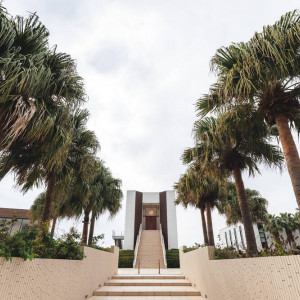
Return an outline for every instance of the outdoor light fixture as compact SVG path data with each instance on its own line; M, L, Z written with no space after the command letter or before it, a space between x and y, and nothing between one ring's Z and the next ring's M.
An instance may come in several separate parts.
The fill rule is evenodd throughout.
M152 216L154 212L152 211L154 210L150 210L149 213L150 216Z

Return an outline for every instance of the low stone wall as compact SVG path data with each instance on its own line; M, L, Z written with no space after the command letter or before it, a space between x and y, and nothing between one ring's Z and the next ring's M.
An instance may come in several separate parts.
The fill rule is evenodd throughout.
M13 258L13 262L6 262L2 257L0 260L0 299L11 300L15 300L19 299L26 300L59 300L66 299L79 300L86 299L92 296L94 290L103 285L105 281L117 272L118 264L119 248L113 246L110 252L102 251L84 246L84 252L86 256L82 261L76 260L48 259L35 259L31 261L24 261L20 258Z
M214 260L213 255L213 247L205 247L187 253L183 253L183 248L180 248L180 267L182 272L195 287L200 291L203 298L214 300L249 300L253 299L292 300L300 299L300 255L294 256L268 257L234 259Z

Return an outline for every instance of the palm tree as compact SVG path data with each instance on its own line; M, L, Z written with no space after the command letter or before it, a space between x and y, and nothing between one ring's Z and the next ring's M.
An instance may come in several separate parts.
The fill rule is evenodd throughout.
M292 244L295 240L294 239L293 232L298 229L300 228L300 225L298 221L294 215L290 213L280 213L279 220L280 223L283 229L285 229L287 236L288 242L289 242L291 246Z
M45 192L41 192L34 201L29 210L30 219L32 223L37 220L39 224L40 224L45 200Z
M196 159L211 168L231 174L234 178L237 193L245 230L247 245L247 250L249 254L257 252L256 242L252 222L249 205L242 177L242 171L248 169L250 175L253 175L258 170L258 164L263 163L269 166L281 166L282 160L281 150L277 147L269 144L268 129L256 111L250 106L245 105L243 106L236 106L234 110L220 115L217 119L209 117L195 122L194 131L196 146L186 150L183 156L184 163L190 163Z
M26 191L34 185L38 185L44 181L47 183L45 198L45 203L42 216L42 223L51 219L51 213L56 191L69 185L74 177L81 178L91 176L94 171L94 156L99 146L97 139L94 133L86 128L87 119L89 114L86 110L77 110L71 116L67 109L62 108L57 113L52 125L53 136L41 143L28 144L20 139L13 142L8 150L2 152L0 163L0 178L2 178L11 170L15 173L18 185L21 185L23 190ZM57 135L63 135L59 138L51 139ZM60 129L65 126L65 130Z
M223 201L218 201L217 206L218 210L220 214L224 214L226 217L226 223L229 225L236 224L239 222L243 222L242 216L240 208L237 194L235 184L229 181L228 184L225 188ZM249 189L245 189L249 205L250 212L252 221L252 223L259 223L263 224L266 219L268 214L267 209L268 201L260 195L258 191Z
M91 187L92 191L90 198L90 201L93 203L91 221L88 240L88 244L91 245L93 241L95 221L102 214L109 211L110 219L117 214L121 207L121 201L123 194L121 188L121 180L113 178L112 174L108 168L104 167L103 161L99 172L94 179Z
M32 143L46 136L53 131L49 125L49 119L61 105L73 105L82 102L84 98L84 93L82 79L77 75L75 62L71 59L69 55L62 53L56 53L56 46L50 50L48 47L48 31L35 14L31 15L27 19L20 17L13 18L9 17L3 7L0 7L0 19L2 32L0 52L1 56L1 64L2 80L0 84L0 147L7 149L16 139L21 137Z
M280 231L284 230L283 229L282 224L279 217L274 215L269 214L264 224L265 231L266 231L270 232L273 236L274 241L282 245L282 242L280 238Z
M174 188L177 192L177 198L175 202L177 204L181 204L185 207L191 205L195 207L200 209L202 223L202 227L204 239L204 243L214 247L214 237L213 230L211 213L211 209L215 206L217 201L221 196L220 192L221 190L221 181L217 180L211 173L209 174L207 169L198 166L198 168L195 164L189 168L186 173L182 175L177 183L175 183ZM207 223L206 227L206 223L204 211L206 211Z
M198 106L200 114L204 114L226 104L227 109L230 109L230 104L247 102L253 104L270 126L276 125L279 135L298 206L300 209L300 161L298 152L290 129L295 126L299 131L300 85L300 59L299 55L300 39L300 12L296 10L283 15L273 26L264 26L262 33L257 33L246 43L235 43L217 50L217 52L211 61L212 67L216 72L218 77L218 82L205 97L205 101L199 101Z

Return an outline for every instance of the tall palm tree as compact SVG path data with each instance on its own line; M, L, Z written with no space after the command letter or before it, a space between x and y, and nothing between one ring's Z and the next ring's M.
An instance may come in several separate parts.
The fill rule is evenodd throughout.
M226 187L226 191L224 191L224 196L223 201L218 201L217 206L219 213L226 216L226 223L229 225L236 224L239 222L243 222L242 216L240 208L237 194L235 184L229 181ZM247 187L246 192L247 198L248 200L251 217L253 223L264 223L268 215L267 207L268 201L260 195L258 191L249 189Z
M56 52L56 47L49 49L48 44L48 31L35 14L31 15L27 18L20 17L12 18L8 16L5 10L1 6L0 11L1 32L2 36L0 50L2 79L0 85L0 147L6 149L14 141L18 138L26 138L28 142L32 143L51 132L51 125L49 128L49 117L62 105L73 105L82 102L84 98L84 93L82 79L77 75L75 62L66 54Z
M283 227L279 217L274 215L269 214L264 224L264 229L272 234L275 241L276 242L282 245L282 242L280 238L280 231L283 231Z
M96 220L102 213L108 212L111 218L117 214L121 207L121 201L123 194L121 188L121 180L113 177L109 169L104 167L103 162L99 172L94 179L92 186L92 191L90 199L93 204L92 208L92 212L91 221L88 240L88 244L91 245L93 240L94 232L94 228Z
M250 176L259 171L258 164L263 163L268 166L281 166L282 160L281 152L279 148L269 143L268 130L264 123L256 111L250 106L236 106L234 110L220 115L218 118L209 117L195 122L194 131L196 146L186 150L183 156L183 160L186 164L197 160L217 170L231 174L234 178L237 193L245 230L247 245L247 250L249 254L257 252L257 247L254 233L249 205L242 177L242 171L248 169Z
M234 43L229 46L218 49L211 62L213 70L217 73L218 79L217 83L205 97L207 101L199 101L198 106L200 113L204 114L226 104L227 110L235 103L252 103L270 126L276 125L279 135L298 206L300 209L300 163L299 154L290 129L296 127L299 132L300 108L300 58L299 54L300 40L300 12L296 10L283 15L273 26L264 26L262 33L257 33L246 43Z
M212 222L211 211L212 207L216 206L216 202L221 196L220 192L221 190L221 182L217 180L213 175L208 173L205 169L197 167L194 165L189 168L186 173L182 175L177 183L175 183L174 188L177 192L177 198L175 202L177 204L181 204L185 207L190 205L200 209L202 223L202 227L204 239L204 243L213 246L214 244L214 238ZM206 211L207 221L205 217L204 211ZM206 227L206 220L208 225Z
M294 231L298 229L300 229L300 225L298 221L294 215L290 213L280 213L279 220L280 223L282 227L286 232L288 241L290 244L291 245L295 240L293 234Z
M45 197L45 204L43 209L42 220L44 222L51 219L51 213L54 202L55 195L55 191L68 186L73 177L80 178L91 176L94 171L94 156L99 146L97 139L94 133L86 128L87 119L89 114L86 110L76 110L73 115L62 107L61 111L57 112L57 118L53 120L52 128L53 134L49 140L44 140L44 143L26 144L23 140L19 139L12 143L9 150L2 152L0 163L0 178L3 178L9 171L13 171L16 176L17 182L25 192L34 185L38 185L44 181L47 185ZM52 139L56 134L62 135L60 138ZM59 130L64 126L67 130Z

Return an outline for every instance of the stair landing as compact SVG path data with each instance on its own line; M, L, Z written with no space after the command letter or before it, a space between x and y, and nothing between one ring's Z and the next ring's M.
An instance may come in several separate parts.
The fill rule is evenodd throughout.
M104 286L94 291L94 296L89 299L92 300L129 300L127 299L136 300L170 300L203 300L199 291L192 287L190 282L175 269L170 270L166 269L162 270L161 274L156 274L159 272L152 269L149 270L141 269L141 274L137 274L137 269L125 269L128 270L127 274L121 269L119 274L115 275L104 284Z

